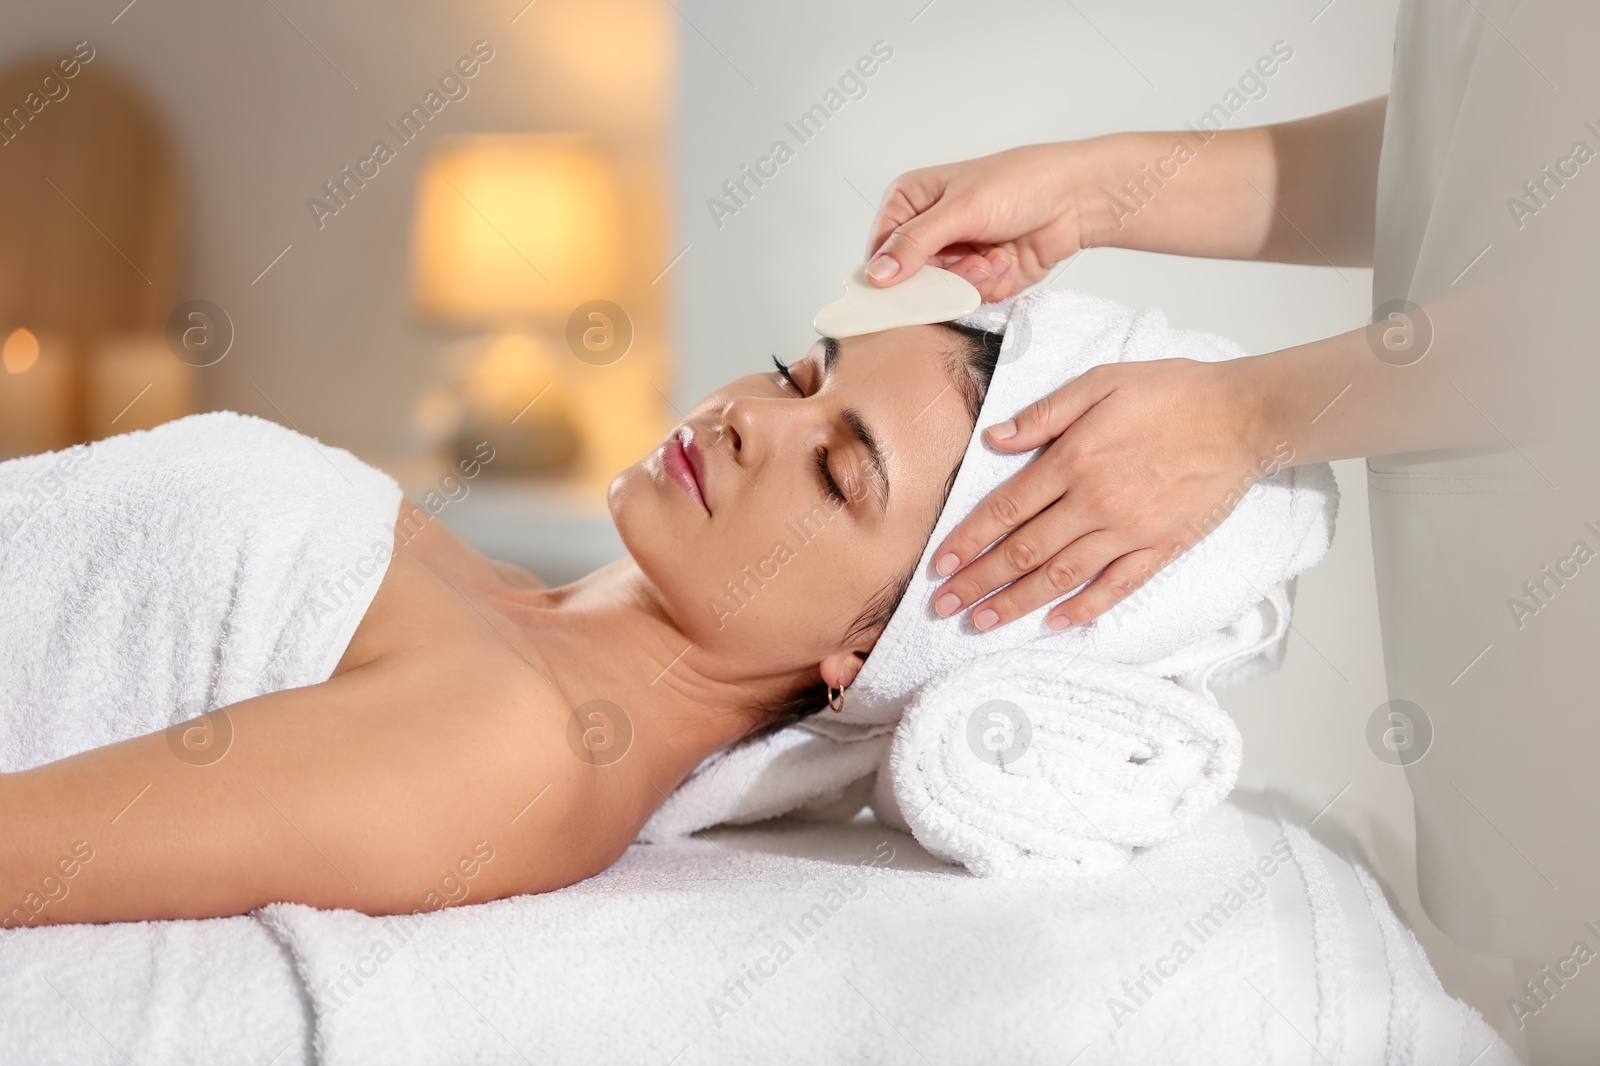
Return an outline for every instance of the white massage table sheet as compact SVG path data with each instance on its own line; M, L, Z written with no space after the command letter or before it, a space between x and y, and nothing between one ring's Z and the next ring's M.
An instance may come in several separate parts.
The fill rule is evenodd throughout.
M977 879L930 856L909 837L864 818L848 824L788 822L715 830L675 845L635 845L612 870L560 892L445 910L407 922L282 904L239 918L24 929L0 945L0 1062L257 1064L626 1062L686 1065L729 1061L937 1063L984 1061L1137 1062L1164 1052L1190 1063L1377 1061L1400 1018L1384 988L1349 988L1351 972L1382 973L1386 939L1352 868L1325 852L1323 866L1353 923L1309 904L1301 856L1262 879L1264 898L1219 917L1215 907L1285 835L1279 822L1226 804L1183 840L1137 857L1123 873L1100 882ZM1421 999L1423 1024L1465 1011L1433 984ZM1417 1061L1468 1062L1488 1041L1477 1047ZM1177 963L1171 952L1180 939L1196 950ZM1156 984L1148 968L1174 971Z

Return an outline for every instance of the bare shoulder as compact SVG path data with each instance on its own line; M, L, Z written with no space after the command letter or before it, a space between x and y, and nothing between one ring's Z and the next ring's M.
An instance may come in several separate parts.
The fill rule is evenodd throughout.
M502 710L485 720L501 723L486 730L485 739L502 745L501 753L487 757L496 767L498 786L480 790L479 803L492 804L474 813L475 823L484 826L479 844L494 848L500 865L468 901L559 889L607 869L633 843L641 824L643 782L635 778L633 764L612 759L614 753L625 753L631 737L627 721L613 721L589 707L576 708L550 683L530 684L529 672L502 661L498 669L485 669L481 694L486 702L498 701Z
M526 569L509 562L502 560L489 559L489 563L502 578L513 588L530 589L542 589L547 587L546 583Z
M374 772L387 780L412 782L403 830L410 839L396 850L413 857L396 875L406 882L405 892L385 906L409 912L559 889L610 867L634 840L640 825L639 783L626 770L595 756L596 733L615 724L582 720L534 658L526 658L508 645L484 645L449 662L418 662L399 667L386 685L386 727L392 729L396 748ZM411 702L416 711L395 712L400 700Z
M533 576L483 556L420 504L403 500L395 526L395 549L374 596L332 676L363 666L371 665L412 648L437 645L463 637L499 642L493 630L482 629L486 616L478 601L484 598L480 590L487 587L518 588L541 587Z
M506 647L483 646L450 662L396 667L386 704L404 699L415 705L415 712L391 712L387 722L398 746L378 772L389 779L415 781L408 821L420 840L428 840L432 866L413 864L412 873L426 869L427 881L410 889L404 910L428 909L562 887L589 876L613 862L637 832L629 808L601 786L594 763L582 757L582 736L575 733L573 708L534 660Z

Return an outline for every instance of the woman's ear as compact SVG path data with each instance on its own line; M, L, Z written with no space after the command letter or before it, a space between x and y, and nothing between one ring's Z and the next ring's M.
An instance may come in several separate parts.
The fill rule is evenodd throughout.
M831 687L844 688L853 682L865 660L867 653L859 651L837 651L823 659L820 665L821 679Z

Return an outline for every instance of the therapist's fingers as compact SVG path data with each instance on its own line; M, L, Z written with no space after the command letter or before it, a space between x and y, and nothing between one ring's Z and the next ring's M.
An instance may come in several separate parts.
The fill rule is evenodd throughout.
M880 286L891 285L910 276L950 245L965 241L972 237L968 207L948 197L946 186L902 185L902 178L890 191L880 212L879 226L895 219L895 225L887 231L870 255L867 270L869 280Z
M997 247L987 252L985 257L989 264L990 275L987 280L974 282L985 302L996 302L1006 298L1031 284L1018 267L1018 260L1005 248Z
M1098 530L1078 539L1047 560L1039 567L972 608L973 625L980 630L988 630L1011 622L1083 586L1127 550L1108 531Z
M1005 480L957 524L933 555L936 571L943 576L949 576L978 557L984 548L1021 526L1062 497L1066 487L1064 470L1065 450L1056 455L1051 448L1023 469ZM1050 545L1045 556L1062 545Z
M1111 395L1121 382L1117 364L1103 364L1091 368L1067 384L1027 406L1011 418L989 426L985 432L986 440L998 450L1012 452L1031 450L1060 437L1091 409ZM1025 358L1028 353L1022 352L1015 357Z
M917 171L903 176L887 189L874 216L864 254L865 260L869 262L888 236L901 225L917 215L920 210L902 186L910 180ZM926 202L930 203L937 198L937 192L926 195Z
M942 168L935 167L911 171L901 175L887 188L880 202L870 230L865 254L869 263L890 235L938 202L948 189L948 178ZM942 243L940 247L967 239L964 235L959 235ZM941 249L929 249L930 255Z
M954 256L942 254L935 257L934 264L957 274L976 286L987 280L993 274L989 260L983 255L974 251L969 251L965 254Z
M1145 585L1172 557L1155 548L1143 548L1123 555L1111 562L1090 585L1047 613L1047 624L1052 630L1085 624L1101 616Z
M1067 493L1078 471L1087 477L1098 476L1104 463L1117 456L1109 456L1104 436L1080 417L1115 390L1115 380L1095 368L1019 412L1014 418L988 428L987 443L1001 451L1025 451L1049 443L1045 451L991 493L950 532L933 555L937 572L947 576L970 563L983 549Z
M943 583L934 594L933 602L936 613L948 616L976 603L993 592L1051 562L1062 565L1060 552L1064 547L1087 540L1097 527L1082 511L1070 493L1045 508ZM1061 591L1066 591L1081 585L1095 571L1086 571ZM1063 579L1070 575L1063 571L1055 576Z
M981 298L986 302L994 302L1005 298L1016 285L1017 273L1012 270L1013 260L1004 249L994 248L983 254L974 253L956 257L937 256L935 260L936 264L962 277L978 289Z

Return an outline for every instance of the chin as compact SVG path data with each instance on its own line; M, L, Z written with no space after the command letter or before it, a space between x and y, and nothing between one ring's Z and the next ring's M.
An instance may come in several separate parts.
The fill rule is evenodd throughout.
M621 530L620 512L624 506L628 487L629 477L634 468L629 467L615 475L609 484L606 495L607 507L614 525Z
M642 520L641 510L650 510L650 490L648 473L642 469L642 461L620 471L609 484L606 497L608 510L614 526L630 554L637 557L639 553L635 542L642 530L648 526L648 520Z
M628 552L653 580L668 560L664 557L683 544L683 524L680 516L673 514L672 500L664 498L663 486L646 467L647 460L642 460L615 475L607 490L607 504L613 524Z
M705 559L717 557L694 505L676 486L653 475L645 459L619 473L608 486L607 501L613 524L630 557L649 582L658 589L670 612L688 632L700 629L694 615L714 593L706 588Z

